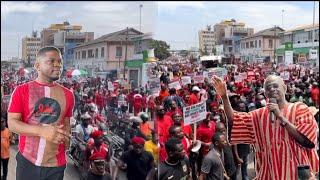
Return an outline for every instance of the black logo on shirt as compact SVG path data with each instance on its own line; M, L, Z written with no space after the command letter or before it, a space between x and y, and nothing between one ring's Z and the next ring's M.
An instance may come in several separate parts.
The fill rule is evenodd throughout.
M61 108L58 102L55 100L51 98L44 97L39 100L38 101L35 105L34 112L35 117L39 118L40 123L46 124L50 124L55 122L57 121L59 117L61 112Z

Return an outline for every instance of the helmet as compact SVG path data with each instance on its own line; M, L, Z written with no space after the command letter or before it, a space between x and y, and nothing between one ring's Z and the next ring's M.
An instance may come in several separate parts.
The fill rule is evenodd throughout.
M98 108L97 108L96 104L92 103L90 103L87 107L89 111L94 112L98 112Z
M149 115L146 113L142 112L139 116L142 120L148 120L149 119Z

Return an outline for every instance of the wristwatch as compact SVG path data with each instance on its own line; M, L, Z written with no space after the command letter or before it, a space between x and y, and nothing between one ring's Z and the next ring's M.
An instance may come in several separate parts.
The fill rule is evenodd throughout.
M283 121L283 119L280 123L280 124L283 128L288 122L287 121Z

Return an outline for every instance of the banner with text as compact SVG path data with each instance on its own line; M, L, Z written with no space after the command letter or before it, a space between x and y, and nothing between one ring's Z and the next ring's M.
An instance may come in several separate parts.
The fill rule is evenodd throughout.
M200 83L204 83L204 76L203 75L199 75L197 76L193 76L193 78L192 78L194 82L194 84Z
M161 89L160 83L160 79L158 78L150 78L148 81L148 87L151 93L154 94L159 94L159 93Z
M189 76L184 76L182 77L181 78L181 85L186 86L184 85L191 84L191 77Z
M168 87L170 88L168 89L175 88L177 90L181 89L182 88L179 81L174 81L176 82L169 83Z
M183 108L184 124L185 125L193 124L194 123L204 120L206 117L206 102L202 102L197 104L189 106Z

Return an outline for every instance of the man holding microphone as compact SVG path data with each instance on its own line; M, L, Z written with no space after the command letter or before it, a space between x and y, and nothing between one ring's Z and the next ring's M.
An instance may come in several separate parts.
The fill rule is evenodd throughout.
M216 76L212 78L214 87L218 95L222 98L224 107L229 123L232 127L231 134L231 144L254 144L256 151L256 178L261 180L270 179L278 180L291 179L298 179L298 167L303 165L309 168L309 177L313 177L319 170L319 158L316 152L315 146L317 142L317 133L318 126L312 114L306 105L300 102L294 103L288 103L285 98L287 88L280 76L270 75L265 79L264 86L265 94L269 101L267 106L247 113L234 111L231 106L227 94L227 90L225 82Z

